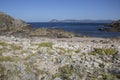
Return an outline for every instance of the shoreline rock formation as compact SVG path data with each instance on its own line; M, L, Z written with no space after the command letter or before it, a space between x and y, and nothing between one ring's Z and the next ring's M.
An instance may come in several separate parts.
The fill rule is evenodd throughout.
M7 36L12 35L16 36L21 35L27 35L31 32L32 28L32 26L29 26L31 25L25 23L25 22L21 20L15 19L12 17L4 13L0 13L0 35L9 35Z
M47 29L45 28L33 29L33 27L25 22L26 21L15 19L12 17L2 12L0 12L0 35L6 35L11 36L9 35L20 36L28 37L33 36L45 37L58 38L70 38L75 36L75 34L64 30L58 29Z
M116 21L115 21L107 25L109 27L103 28L97 29L101 31L116 32L120 32L120 20Z
M120 32L120 20L113 22L110 24L107 25L110 26L110 31Z

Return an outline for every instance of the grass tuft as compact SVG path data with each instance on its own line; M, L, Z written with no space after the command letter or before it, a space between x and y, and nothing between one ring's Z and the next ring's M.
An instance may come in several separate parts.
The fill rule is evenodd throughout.
M105 55L103 54L108 55L112 55L118 52L117 51L117 50L110 48L105 49L101 48L98 48L93 51L88 54L94 55L98 55L96 54L101 55Z
M7 46L9 45L5 42L0 42L0 46Z
M78 53L82 50L79 49L74 52L77 53Z
M22 47L14 44L10 44L11 48L14 50L21 50L22 48Z
M74 66L67 65L65 66L64 66L59 69L60 71L60 72L55 74L55 77L58 77L62 79L63 80L70 80L70 76L74 75L72 74L76 72L75 71L73 67Z
M45 42L38 44L38 47L52 47L53 43L49 42Z
M15 59L11 57L7 56L0 56L0 62L3 61L15 61Z

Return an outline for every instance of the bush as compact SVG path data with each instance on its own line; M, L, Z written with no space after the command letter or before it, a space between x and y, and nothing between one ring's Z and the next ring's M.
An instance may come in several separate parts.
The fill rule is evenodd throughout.
M11 57L7 56L0 56L0 62L3 61L15 61L15 59Z
M55 77L58 77L62 79L63 80L70 80L70 76L72 76L75 72L75 70L72 65L70 66L71 65L66 65L60 68L59 69L59 73L57 73L56 72Z
M108 55L112 55L118 52L117 51L117 50L110 48L105 49L101 48L98 48L93 51L88 54L94 55L98 54L99 55L105 55L103 54Z
M10 45L13 50L21 50L22 48L23 47L13 44Z
M0 42L0 46L7 46L8 44L4 42Z
M38 47L52 47L53 43L49 42L45 42L38 44Z

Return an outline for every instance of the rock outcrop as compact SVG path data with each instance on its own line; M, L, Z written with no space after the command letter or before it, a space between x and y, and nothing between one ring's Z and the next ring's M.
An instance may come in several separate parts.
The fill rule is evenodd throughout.
M13 36L22 35L27 35L31 32L32 28L32 26L31 26L25 22L21 20L15 19L12 17L4 13L0 12L0 35L15 35Z
M33 29L33 27L25 22L26 21L15 19L12 17L4 13L0 12L0 35L7 35L22 36L28 37L31 36L35 36L46 37L50 37L54 38L52 37L59 38L70 38L75 36L76 35L70 32L65 31L60 29L47 29L45 28Z
M109 27L102 28L97 29L101 31L116 32L120 32L120 20L116 21L115 21L107 25Z
M120 32L120 20L113 22L107 26L110 26L110 30L109 28L110 31Z

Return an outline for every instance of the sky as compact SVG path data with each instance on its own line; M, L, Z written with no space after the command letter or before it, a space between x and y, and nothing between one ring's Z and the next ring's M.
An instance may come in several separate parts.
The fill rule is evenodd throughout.
M81 20L85 19L100 20L107 19L116 20L120 19L120 0L0 0L0 12L4 12L16 18L22 19L28 22L40 22L49 21L53 19L63 20L66 19L72 19Z

